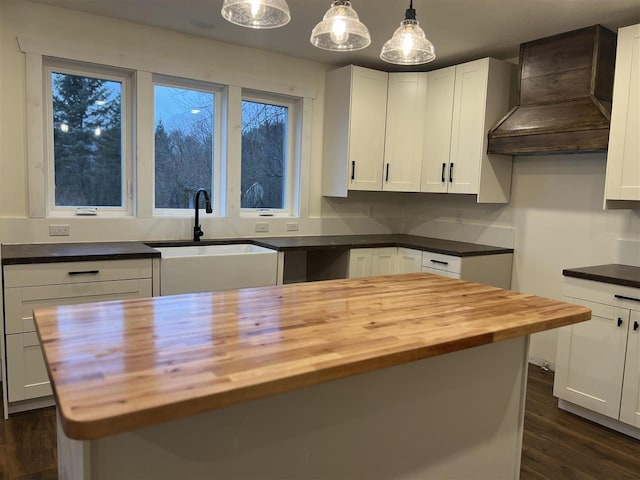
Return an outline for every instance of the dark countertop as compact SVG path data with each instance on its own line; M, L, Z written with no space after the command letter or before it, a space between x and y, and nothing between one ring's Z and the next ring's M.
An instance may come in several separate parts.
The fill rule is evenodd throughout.
M603 265L566 269L563 270L563 275L565 276L624 286L636 288L640 288L640 267L618 264L608 264Z
M410 235L398 234L372 234L370 235L339 235L276 237L261 237L250 239L237 239L203 240L199 244L244 243L249 243L280 251L323 249L340 249L390 247L403 247L461 257L513 253L513 249L477 244ZM146 244L155 247L164 247L188 245L192 246L193 242L185 241L166 241L164 242L146 242Z
M158 258L161 254L153 247L247 243L273 249L277 251L390 247L403 247L461 257L513 253L513 249L426 237L398 234L377 234L371 235L306 236L286 237L271 237L219 239L204 240L196 242L182 240L172 241L72 243L2 245L2 265L41 263L70 262L74 261L144 258Z
M71 243L2 245L2 265L49 263L95 260L111 260L145 258L159 258L161 253L141 242L98 242L94 243Z

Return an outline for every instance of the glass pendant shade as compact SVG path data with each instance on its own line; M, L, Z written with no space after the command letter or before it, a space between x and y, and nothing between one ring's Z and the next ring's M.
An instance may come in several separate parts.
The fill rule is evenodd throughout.
M224 0L221 12L223 17L230 22L234 24L250 28L261 29L276 28L286 25L291 19L289 8L286 0Z
M332 2L331 7L324 16L322 21L316 25L311 34L310 41L316 47L327 50L338 51L351 51L363 49L370 45L371 41L370 35L368 29L359 19L358 15L352 7L350 1L342 0L336 0Z
M435 50L434 46L426 37L424 32L416 19L415 12L411 3L410 8L406 11L405 18L401 23L400 27L395 31L391 39L386 42L381 51L380 58L389 63L401 65L416 65L430 62L435 59Z

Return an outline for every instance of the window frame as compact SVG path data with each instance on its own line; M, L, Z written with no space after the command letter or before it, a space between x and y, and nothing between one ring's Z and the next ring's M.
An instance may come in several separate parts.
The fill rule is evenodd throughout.
M240 217L256 218L267 217L299 217L300 207L300 178L301 162L300 147L302 139L301 133L302 112L302 98L286 96L268 92L249 89L242 89L240 108L242 113L242 101L248 101L288 107L288 119L285 140L287 144L285 148L286 153L285 172L285 208L281 209L265 208L266 209L245 208L239 207ZM239 182L241 182L242 154L240 155ZM238 205L241 205L241 196L238 200ZM240 137L243 134L240 128Z
M134 159L133 154L136 140L135 129L135 104L134 100L135 82L135 72L128 70L85 62L81 62L51 57L43 57L42 66L44 96L44 134L45 138L44 147L46 184L45 189L46 217L74 217L82 214L80 209L95 207L86 205L68 206L59 206L55 204L55 167L54 144L53 105L53 89L52 74L57 73L88 77L111 81L120 82L122 86L121 97L121 179L122 203L121 207L103 206L97 206L94 215L109 217L131 217L135 215L134 185Z
M225 216L222 199L227 195L223 190L226 184L226 178L223 183L221 176L224 170L222 164L222 143L223 120L222 115L225 87L218 84L191 79L158 74L153 74L151 86L152 92L152 116L151 135L153 139L152 156L152 179L153 184L151 201L153 217L193 217L193 208L156 208L155 203L155 191L156 187L155 180L155 109L155 86L160 86L205 92L214 95L212 166L212 185L207 188L210 198L213 213L207 216L221 217Z

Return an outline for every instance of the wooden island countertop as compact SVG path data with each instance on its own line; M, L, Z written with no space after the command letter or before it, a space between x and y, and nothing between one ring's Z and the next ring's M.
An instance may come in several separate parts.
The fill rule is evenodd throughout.
M567 303L424 273L399 275L285 285L220 292L172 296L36 309L34 315L65 434L74 439L100 438L295 389L416 360L509 339L590 319L590 309Z

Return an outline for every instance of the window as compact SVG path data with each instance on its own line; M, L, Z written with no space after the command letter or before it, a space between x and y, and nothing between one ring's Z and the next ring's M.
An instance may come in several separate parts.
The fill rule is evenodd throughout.
M49 189L49 209L52 214L68 214L80 207L95 207L99 210L113 213L130 214L132 206L130 201L131 159L129 126L131 122L129 107L130 78L126 72L69 63L49 63L45 69L48 98L47 104Z
M295 103L261 95L245 95L242 102L242 147L241 170L241 208L246 210L267 209L276 213L295 214L294 195L293 187L296 167L295 156L296 107Z
M194 193L198 188L204 188L211 194L213 208L218 212L220 194L219 167L217 160L220 140L219 131L218 99L220 92L213 86L198 82L156 77L154 87L155 118L154 122L155 168L155 208L162 213L180 213L187 209L193 209Z

